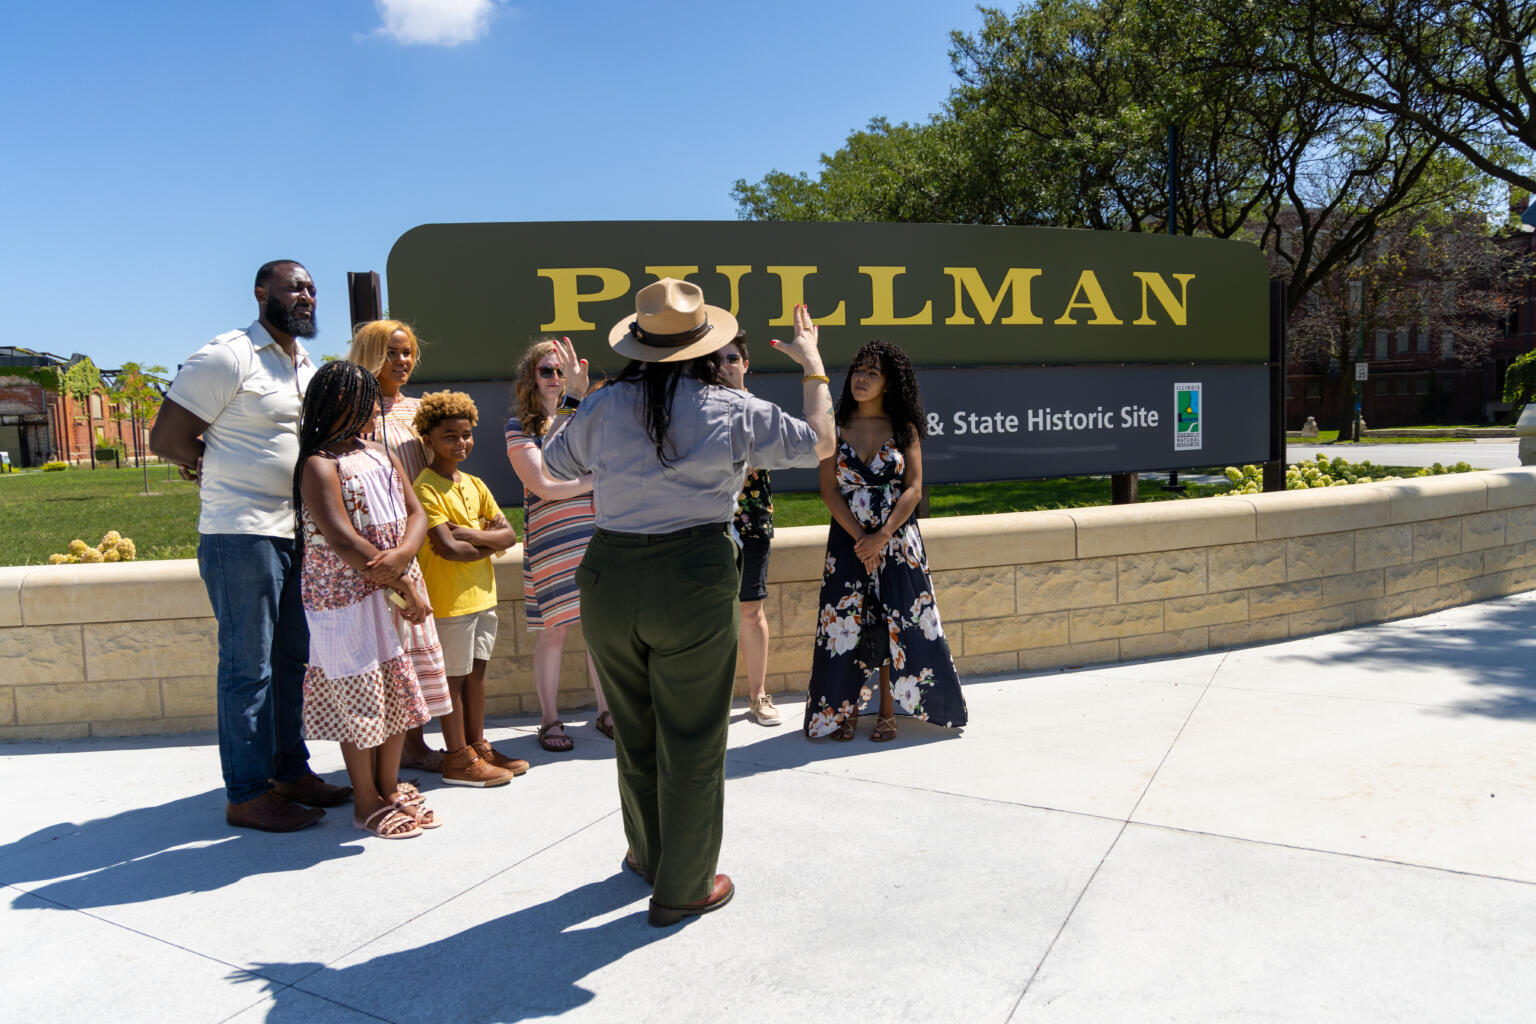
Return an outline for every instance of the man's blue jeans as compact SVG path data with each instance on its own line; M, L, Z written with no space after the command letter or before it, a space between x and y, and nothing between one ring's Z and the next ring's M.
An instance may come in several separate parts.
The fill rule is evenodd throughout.
M302 735L302 687L308 654L309 635L301 598L297 545L293 539L243 534L200 534L197 560L218 624L219 657L217 683L217 710L221 761L228 802L240 803L270 790L269 779L294 782L308 771L308 752Z

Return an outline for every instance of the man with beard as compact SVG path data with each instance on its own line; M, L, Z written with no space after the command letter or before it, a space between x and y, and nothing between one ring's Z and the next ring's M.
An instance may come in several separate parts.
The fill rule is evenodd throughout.
M279 832L297 830L320 820L324 808L346 802L351 788L329 785L311 771L302 732L302 685L308 654L309 635L300 594L300 564L292 497L302 396L316 368L298 339L315 337L316 290L308 271L294 260L266 262L256 273L254 294L261 314L251 326L219 335L188 358L178 372L148 439L153 451L181 467L182 477L199 481L201 492L198 563L218 625L217 713L221 761L227 795L226 820L230 825Z

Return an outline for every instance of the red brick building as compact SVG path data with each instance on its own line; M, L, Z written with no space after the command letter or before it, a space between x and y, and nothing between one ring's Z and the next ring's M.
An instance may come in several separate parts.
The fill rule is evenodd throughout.
M147 455L148 423L135 423L126 408L120 407L105 389L98 389L85 404L52 389L54 378L51 366L68 365L74 361L25 349L0 346L0 451L6 452L13 467L30 468L54 460L89 464L97 444L124 451L124 462Z

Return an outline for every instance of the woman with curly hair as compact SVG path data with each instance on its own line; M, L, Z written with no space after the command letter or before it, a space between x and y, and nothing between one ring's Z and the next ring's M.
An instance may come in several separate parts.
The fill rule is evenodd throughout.
M967 712L953 660L939 619L921 536L914 515L922 490L921 442L926 420L914 368L903 350L890 343L877 340L866 343L854 357L835 412L840 437L836 455L820 463L821 494L832 515L819 604L820 609L804 727L807 736L852 740L858 718L873 695L868 679L877 669L880 688L877 720L869 738L878 743L896 738L895 712L956 728L966 724Z
M554 752L570 751L574 745L558 716L558 694L564 639L569 626L580 620L579 594L574 577L594 530L593 479L589 472L574 480L557 480L547 474L540 450L557 416L571 412L576 403L566 400L566 382L553 339L541 339L532 344L522 357L514 386L517 410L505 425L507 456L526 493L523 565L525 612L528 629L535 632L533 662L536 692L542 713L537 737L542 748ZM599 711L594 726L609 739L614 738L612 719L590 655L585 658Z

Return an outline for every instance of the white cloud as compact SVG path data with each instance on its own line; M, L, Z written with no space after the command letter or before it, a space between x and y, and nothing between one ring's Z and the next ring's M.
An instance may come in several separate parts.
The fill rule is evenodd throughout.
M376 32L405 45L423 45L454 46L475 40L485 35L496 12L497 0L374 0L383 23Z

